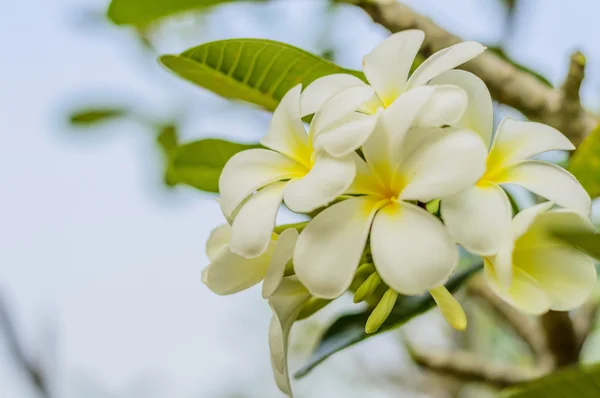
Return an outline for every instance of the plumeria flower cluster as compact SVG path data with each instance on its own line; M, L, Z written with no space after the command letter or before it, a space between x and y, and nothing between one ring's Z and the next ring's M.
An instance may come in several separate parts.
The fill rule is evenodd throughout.
M430 292L448 323L458 329L466 328L465 312L443 285L459 265L459 245L484 259L484 275L494 292L521 311L532 314L575 308L589 295L597 277L592 260L584 254L553 239L550 230L560 224L589 230L590 197L573 176L560 167L530 157L551 150L573 150L572 144L557 130L539 123L504 119L493 134L493 104L486 85L475 75L454 68L481 54L486 48L476 42L464 42L435 53L410 74L410 70L424 38L422 31L410 30L392 35L363 58L363 70L367 83L351 75L339 74L322 77L305 88L294 86L281 100L260 148L240 152L228 161L219 180L220 204L228 223L212 231L206 250L211 263L203 272L203 282L217 294L233 294L263 281L262 292L274 314L268 331L273 369L278 386L291 396L287 365L287 340L293 323L314 299L328 302L353 289L357 303L384 288L365 327L368 334L377 330L389 315L398 295L418 295ZM549 201L520 212L515 218L504 184L518 185ZM276 226L275 219L282 203L294 212L310 215L311 220L294 225ZM367 269L369 276L357 282L358 274ZM314 114L307 130L303 118Z

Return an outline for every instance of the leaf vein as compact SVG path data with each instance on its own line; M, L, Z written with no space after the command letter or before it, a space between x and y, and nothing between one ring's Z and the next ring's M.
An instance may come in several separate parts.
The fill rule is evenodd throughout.
M235 70L237 67L242 56L244 44L244 42L241 42L235 59L228 73L226 75L233 79L232 75L234 74Z
M273 86L268 90L267 94L271 96L273 96L274 93L286 78L292 68L305 58L306 57L301 57L297 58L288 65L282 73L280 77L275 81Z

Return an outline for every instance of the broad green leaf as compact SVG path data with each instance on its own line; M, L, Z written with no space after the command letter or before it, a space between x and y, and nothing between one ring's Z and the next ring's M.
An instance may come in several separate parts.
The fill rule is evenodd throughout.
M162 64L186 80L208 89L226 98L242 100L258 105L272 111L287 91L301 82L304 87L319 77L336 73L349 73L364 79L362 73L344 68L306 51L284 43L262 39L232 39L207 43L190 49L179 55L164 55L159 58Z
M569 170L580 182L592 198L600 196L600 125L589 134L579 146L573 155L569 163Z
M127 109L115 107L108 107L104 108L93 108L83 109L75 111L69 115L69 120L72 125L77 126L91 126L103 122L126 116L128 112Z
M235 1L241 2L260 1L262 0L112 0L107 11L108 18L114 23L120 25L127 25L144 26L154 21L176 14L188 11L205 9L214 6Z
M369 334L365 333L365 325L370 314L370 310L344 315L337 319L323 334L308 363L295 374L296 378L304 377L315 367L332 355L339 351L378 334L400 326L435 306L433 299L429 293L419 296L399 296L388 318L375 333ZM482 268L483 264L479 263L455 274L445 285L450 292L455 292L469 277Z
M600 397L600 363L589 365L582 365L565 368L538 379L505 390L500 394L499 398L570 398Z
M218 192L218 181L222 170L226 163L232 156L241 151L259 147L259 144L244 144L231 142L219 139L204 139L179 146L170 152L167 173L167 184L172 185L179 183L189 185L203 191L212 192Z
M597 260L600 261L600 233L576 231L554 231L553 234L556 238L560 239L565 242L578 248Z

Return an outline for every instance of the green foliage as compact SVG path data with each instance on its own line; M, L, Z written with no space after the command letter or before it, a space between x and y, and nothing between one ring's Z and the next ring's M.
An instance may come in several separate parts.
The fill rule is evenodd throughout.
M177 148L178 144L177 127L174 125L166 125L161 128L158 136L157 141L160 147L164 150L167 155Z
M120 25L125 25L144 26L152 22L169 16L187 11L200 10L225 3L236 1L241 2L260 1L262 0L112 0L107 11L108 18L114 23Z
M117 107L107 107L105 108L90 108L73 111L69 116L69 120L72 125L84 127L90 126L111 120L126 116L129 112L126 109Z
M592 197L600 196L600 126L598 126L585 139L579 146L571 158L569 165L569 171L573 173Z
M314 368L332 355L339 351L378 334L400 326L435 306L433 299L429 293L419 296L398 296L394 306L386 320L377 331L368 335L365 330L365 325L371 313L369 309L356 313L341 316L324 332L308 363L295 374L296 378L304 377ZM451 292L456 291L469 277L482 268L482 264L480 263L454 274L446 284L447 289Z
M204 139L177 146L172 145L177 142L170 135L170 131L166 130L158 137L159 144L165 149L167 156L167 167L165 175L165 181L166 185L185 184L203 191L218 193L218 181L222 170L228 160L237 153L243 150L260 147L256 144L244 144L231 142L219 139Z
M297 84L302 83L304 87L321 76L337 73L350 73L363 79L363 73L346 69L315 55L290 45L274 41L261 39L233 39L211 42L192 48L179 55L164 55L159 59L165 66L183 78L212 91L226 98L243 100L273 111L286 92Z
M499 398L551 398L582 397L600 397L600 363L595 364L586 366L582 365L563 369L538 379L506 390L501 393Z
M554 231L553 235L557 238L565 242L578 248L597 260L600 260L600 234L598 233L579 231Z
M173 186L177 184L176 174L171 164L171 159L174 152L178 146L178 140L177 127L174 125L165 125L159 129L159 133L157 137L157 143L162 150L165 156L167 166L166 166L164 174L164 183L168 186Z

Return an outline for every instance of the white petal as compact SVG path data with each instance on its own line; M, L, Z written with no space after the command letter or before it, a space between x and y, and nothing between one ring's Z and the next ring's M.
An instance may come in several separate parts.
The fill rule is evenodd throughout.
M519 163L513 166L499 179L498 183L512 183L520 185L532 192L549 200L554 202L560 206L579 212L584 215L589 215L591 211L591 199L589 195L574 176L567 171L560 167L546 162L534 160L527 160Z
M444 283L453 272L458 263L458 250L453 240L439 220L423 209L407 202L389 204L380 210L374 218L370 243L374 264L383 281L389 286L401 294L413 295L420 294Z
M472 73L461 70L449 70L432 79L430 83L435 85L444 84L451 84L456 85L464 89L468 96L468 106L460 121L456 124L450 123L448 124L458 127L466 127L476 132L481 135L485 143L489 147L492 139L493 127L493 106L491 96L487 87L481 79Z
M276 152L264 149L250 149L234 155L226 164L221 174L219 181L220 203L226 217L231 217L241 203L257 189L276 181L304 176L309 171L304 166Z
M424 39L424 33L419 30L406 30L401 32L393 34L387 38L372 51L363 57L363 71L369 82L385 105L388 106L404 91L404 87L413 62Z
M368 140L363 145L363 153L367 162L379 177L383 181L389 181L400 159L401 151L406 133L423 107L431 97L435 90L432 86L423 86L408 92L400 96L393 104L383 111L379 117L376 125Z
M436 52L423 62L413 73L407 82L406 87L409 89L426 84L435 77L446 71L454 68L480 55L486 48L482 45L476 42L471 41L467 41L449 47Z
M515 271L513 265L513 256L515 248L515 242L512 236L507 236L499 243L496 255L491 257L487 257L491 264L493 264L496 276L500 285L504 290L509 289L513 281Z
M372 132L377 122L379 115L367 115L359 113L351 113L334 126L316 136L314 143L315 150L323 150L335 157L340 157L345 156L353 152L363 145Z
M459 121L467 109L468 99L467 93L461 88L455 85L436 85L436 90L432 96L421 111L415 123L416 126L427 127L440 127L454 125Z
M326 101L339 92L347 88L366 85L363 81L357 77L349 74L333 74L321 77L309 84L302 93L300 100L301 116L303 117L317 112L323 105Z
M290 181L284 192L284 199L285 203L292 211L302 213L308 213L320 207L328 205L347 190L353 181L355 173L355 165L352 156L347 156L340 158L334 158L324 153L318 154L311 170L304 178Z
M343 90L335 95L322 106L316 113L310 126L309 137L314 141L320 134L337 127L350 115L355 111L373 95L373 89L367 85L362 85L348 88Z
M374 94L370 99L363 104L361 106L358 110L358 111L367 115L372 115L385 108L384 104L381 101L377 95L378 94Z
M582 304L590 295L596 284L597 278L593 260L589 257L575 248L559 245L546 245L542 248L528 247L523 250L516 250L514 258L515 265L528 274L552 301L551 310L564 311L570 310Z
M514 239L518 239L521 236L527 231L538 215L550 209L554 204L553 202L545 202L530 207L526 209L522 210L513 218L512 223L512 232Z
M354 161L356 168L356 175L351 185L346 192L349 194L364 194L368 195L381 196L382 192L386 192L386 189L373 173L369 166L358 154L355 153L351 155Z
M206 254L210 261L212 261L222 247L229 244L231 235L231 226L228 224L222 224L211 231L210 235L206 243Z
M308 141L308 137L301 118L300 105L301 85L297 85L288 91L284 96L275 110L267 133L260 141L261 144L268 148L281 153L303 164L307 164L310 159L310 149Z
M216 197L218 198L215 198L216 202L219 204L221 211L226 219L228 224L231 225L233 221L234 217L232 214L226 214L226 213L223 207L222 201L220 197ZM235 209L233 213L235 213L237 216L237 211L235 211L240 209ZM239 206L238 204L238 208L241 204L241 202Z
M546 312L550 309L551 303L550 299L531 277L516 267L512 283L508 289L503 288L500 284L496 275L494 268L490 263L486 261L484 269L485 276L489 286L498 296L521 311L528 314L535 315L540 315Z
M506 194L499 186L489 183L474 186L458 194L444 198L441 202L441 214L447 228L456 241L471 252L480 255L492 255L496 253L500 242L504 239L511 238L511 227L512 211L510 201Z
M279 287L269 301L273 314L269 328L269 344L271 356L271 361L275 380L280 390L286 394L291 396L292 394L288 371L287 356L289 335L295 319L300 311L303 303L310 298L310 294L306 290L298 281L296 277L292 276L283 279Z
M282 201L284 189L287 183L285 182L277 182L266 187L258 192L248 200L240 210L232 225L230 246L232 251L247 258L253 258L262 254L267 248L271 239L277 213Z
M378 208L377 200L367 197L359 197L346 200L330 207L318 214L315 218L311 220L301 233L294 254L294 269L299 279L314 296L329 299L334 299L344 293L349 287L363 252L373 217Z
M275 243L275 247L262 287L262 295L265 300L271 297L279 285L284 275L285 269L287 264L292 258L297 239L299 234L295 228L288 228L281 233Z
M406 200L419 200L425 202L438 198L453 195L475 184L484 173L487 150L479 135L469 130L462 130L450 128L443 130L429 141L425 141L409 155L398 168L397 177L398 183L404 186L400 198Z
M258 283L264 279L268 269L271 255L275 248L275 244L270 244L265 253L258 257L250 259L245 258L232 252L228 245L223 246L215 256L211 263L203 272L203 281L208 287L213 292L220 295L226 295L235 293L246 289Z
M572 143L561 133L557 130L547 125L541 123L526 121L520 121L509 118L505 118L499 125L491 147L488 163L488 168L499 169L526 159L540 153L552 150L571 150L575 149Z
M513 229L520 233L516 242L516 246L518 250L530 247L537 247L562 244L567 247L571 247L552 237L554 232L559 231L594 232L595 228L588 217L574 211L565 209L557 209L549 211L543 211L541 205L533 206L542 209L532 216L524 215L517 220L513 220ZM528 209L518 214L529 211L533 214L533 209ZM546 206L550 207L551 202Z

